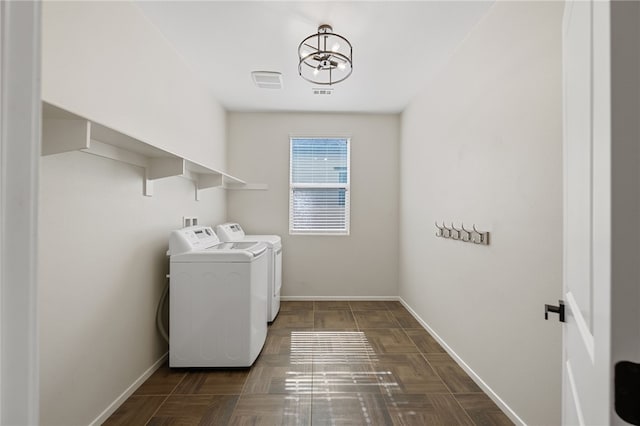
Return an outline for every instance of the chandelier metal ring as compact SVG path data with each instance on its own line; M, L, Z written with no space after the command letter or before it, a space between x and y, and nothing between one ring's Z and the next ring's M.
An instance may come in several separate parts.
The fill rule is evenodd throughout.
M352 53L352 45L345 37L334 33L330 25L324 24L318 27L318 32L307 37L301 42L298 48L299 64L298 68L299 74L303 79L318 85L331 85L343 81L350 76L353 70Z

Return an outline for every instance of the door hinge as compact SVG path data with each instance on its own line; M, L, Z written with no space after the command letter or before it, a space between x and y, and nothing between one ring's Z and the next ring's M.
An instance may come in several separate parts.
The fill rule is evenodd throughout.
M615 392L614 396L615 410L619 417L625 421L634 425L640 425L640 364L627 361L621 361L615 364L614 381Z
M557 306L553 305L545 304L545 320L548 320L548 316L549 312L559 314L559 321L562 322L566 322L565 319L565 305L563 300L559 300L559 305Z

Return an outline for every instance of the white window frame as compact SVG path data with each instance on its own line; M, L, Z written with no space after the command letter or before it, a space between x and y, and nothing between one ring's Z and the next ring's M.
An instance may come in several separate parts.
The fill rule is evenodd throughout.
M340 236L346 236L350 235L350 192L351 170L350 164L351 156L351 138L346 136L297 136L290 136L289 181L289 234L294 235ZM347 156L346 160L347 174L346 183L300 184L293 183L293 139L316 139L320 140L335 139L345 140L347 144ZM345 189L345 228L337 230L320 230L316 229L304 230L293 228L293 194L295 189L321 189L325 188L334 189Z

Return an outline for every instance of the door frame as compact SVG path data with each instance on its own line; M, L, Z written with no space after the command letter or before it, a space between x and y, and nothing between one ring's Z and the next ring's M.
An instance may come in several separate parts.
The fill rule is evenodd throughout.
M40 1L26 2L4 2L0 3L0 243L0 424L30 425L39 423L39 388L37 310L37 253L38 187L41 129L40 59L41 55L41 5Z
M614 374L615 365L620 361L640 362L640 268L637 263L640 258L640 2L610 1L611 28L611 158L612 170L611 177L612 199L611 222L611 360L610 378L611 388L611 425L627 424L615 413Z

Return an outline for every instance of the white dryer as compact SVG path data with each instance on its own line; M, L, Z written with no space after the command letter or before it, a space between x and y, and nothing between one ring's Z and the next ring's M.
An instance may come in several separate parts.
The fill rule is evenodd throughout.
M281 237L277 235L246 235L240 225L236 223L226 223L215 226L215 231L218 237L222 241L249 241L262 242L266 244L268 248L269 259L268 300L267 314L269 323L274 320L279 311L282 281L282 248Z
M169 325L169 367L247 367L253 364L265 342L267 330L266 304L268 259L265 243L221 243L210 226L195 226L173 231L170 236L169 247L170 260Z

